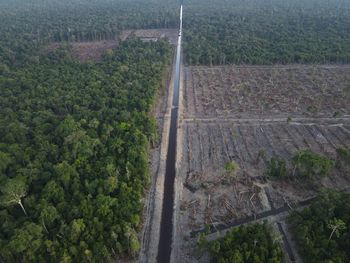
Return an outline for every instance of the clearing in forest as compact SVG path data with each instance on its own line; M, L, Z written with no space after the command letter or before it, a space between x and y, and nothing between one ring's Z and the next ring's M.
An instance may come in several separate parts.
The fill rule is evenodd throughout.
M108 50L114 49L118 45L118 41L114 40L103 40L103 41L81 42L70 42L69 44L71 47L72 56L80 61L80 62L84 63L90 61L97 61L101 59L103 54ZM48 48L48 50L52 50L56 49L60 47L65 44L57 43L52 43Z
M84 63L91 61L96 61L100 60L107 50L111 50L117 47L119 42L118 40L100 40L102 41L80 42L68 42L71 48L72 56L81 62ZM157 41L161 39L167 39L171 45L176 45L178 32L177 29L138 29L136 30L125 30L121 33L120 38L121 41L125 41L129 38L134 37L138 38L145 42ZM48 51L54 50L68 43L51 43L47 48Z
M178 29L176 28L166 28L162 29L146 29L128 30L124 30L119 38L123 41L131 37L136 37L146 42L149 41L157 41L160 39L168 39L169 43L173 45L177 45Z

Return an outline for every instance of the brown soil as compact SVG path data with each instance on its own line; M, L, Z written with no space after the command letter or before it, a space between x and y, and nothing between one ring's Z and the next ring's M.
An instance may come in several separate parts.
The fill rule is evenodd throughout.
M106 51L114 48L117 46L118 42L114 40L109 40L111 41L104 41L88 42L72 43L72 48L73 56L75 56L79 61L84 62L91 61L95 61L99 60Z
M82 42L70 42L69 45L71 46L72 56L80 61L80 62L85 63L91 61L97 61L101 59L103 55L109 50L113 49L117 47L119 41L115 40L106 40L102 41ZM165 38L169 40L170 44L176 45L177 39L177 29L140 29L136 30L125 30L121 33L120 38L121 41L124 41L130 37L137 37L143 40L143 41L154 40L154 41ZM51 43L47 48L46 46L46 51L51 51L56 49L66 44L64 43Z
M229 226L234 222L287 206L312 198L322 186L342 190L350 186L350 177L340 170L334 168L329 176L313 184L307 184L300 180L291 180L281 181L271 180L265 176L268 160L273 156L278 156L286 160L290 169L292 155L303 149L310 149L335 160L337 147L344 147L350 150L350 99L346 95L346 87L350 80L350 67L315 66L245 67L229 66L225 67L193 67L185 68L184 81L184 104L185 108L181 126L183 136L179 143L181 150L178 178L182 183L177 189L179 198L176 211L176 224L173 258L181 262L208 262L208 256L196 253L197 232L204 230L206 225L210 225L214 233L216 227ZM238 164L239 169L234 176L226 176L224 168L228 161L233 161ZM276 223L283 222L288 212L283 215L273 215L271 220ZM211 235L211 239L221 236L219 232ZM309 112L308 106L314 106L316 111ZM341 116L333 117L335 112L340 112Z
M243 117L247 115L255 117L277 115L287 116L291 115L295 116L332 117L337 110L341 114L350 114L349 100L350 92L348 85L350 81L350 66L280 66L261 67L253 66L227 66L225 67L190 67L185 70L186 92L185 96L186 102L186 117L194 117Z
M140 38L146 41L148 39L152 39L157 40L165 38L169 40L170 44L175 45L176 45L177 41L178 33L178 29L140 29L136 30L127 30L123 31L120 38L123 41L130 37L135 37Z
M119 43L115 40L107 40L105 41L82 42L76 42L68 43L72 46L71 47L72 56L77 59L81 62L84 63L90 61L97 61L101 59L103 54L108 50L114 49L118 44ZM58 48L64 44L58 43L52 43L48 48L48 50L53 50Z

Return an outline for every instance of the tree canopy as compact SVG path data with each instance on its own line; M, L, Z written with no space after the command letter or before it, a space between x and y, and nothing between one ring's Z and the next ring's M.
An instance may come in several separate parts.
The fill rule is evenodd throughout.
M255 263L262 262L277 263L284 262L285 258L280 241L271 226L266 223L262 224L253 224L245 226L241 226L233 229L226 234L223 239L209 242L209 249L211 256L212 262L225 263Z
M350 202L350 194L327 190L322 193L311 205L300 212L294 211L289 218L291 229L297 242L299 250L303 256L305 262L316 263L323 262L327 263L331 262L338 263L350 261Z
M71 58L65 49L58 50L47 56L40 57L37 63L33 62L23 67L13 69L0 76L0 201L0 262L47 262L48 257L51 262L105 262L124 254L133 255L140 247L137 234L141 224L140 216L143 206L144 189L149 181L148 166L148 150L156 131L155 122L149 114L157 91L161 85L163 73L170 60L171 49L168 43L162 41L147 44L137 40L130 40L122 44L98 63L81 64Z
M345 0L300 0L290 1L268 0L261 1L257 0L218 0L214 1L204 0L189 0L185 2L184 17L184 51L187 64L204 64L208 65L233 64L278 64L297 63L350 63L350 2Z

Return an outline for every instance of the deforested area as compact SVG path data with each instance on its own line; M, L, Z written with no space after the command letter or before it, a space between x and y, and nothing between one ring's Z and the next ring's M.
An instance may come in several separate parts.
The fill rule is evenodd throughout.
M194 118L209 117L222 119L232 117L236 118L253 117L258 118L262 116L266 118L281 117L341 117L350 113L349 101L350 95L350 66L339 66L321 65L317 66L297 65L284 66L280 65L272 66L244 66L200 67L187 67L184 72L185 83L186 87L184 94L186 108L185 113L185 118Z
M75 262L167 263L218 262L249 263L304 263L341 263L349 261L350 241L349 201L350 187L350 0L47 0L0 0L0 263Z
M350 81L350 68L346 66L318 66L293 65L289 66L241 66L199 67L193 66L184 68L183 113L181 124L182 135L181 156L179 160L179 201L177 215L178 220L175 253L186 262L209 262L209 255L198 248L201 239L216 240L230 230L247 223L267 221L283 236L288 236L288 247L291 237L286 219L290 210L308 206L323 188L329 188L340 191L350 191L350 183L348 158L350 147L350 139L349 98L347 94Z

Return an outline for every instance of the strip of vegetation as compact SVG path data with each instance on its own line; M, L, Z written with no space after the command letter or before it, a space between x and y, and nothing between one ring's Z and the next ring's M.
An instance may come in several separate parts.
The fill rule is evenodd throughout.
M156 92L159 87L165 67L169 64L171 49L168 43L162 42L146 44L136 40L132 40L121 45L116 52L109 52L101 63L95 64L81 64L69 58L67 50L59 50L47 57L40 58L38 63L32 63L21 69L10 70L0 76L0 223L0 262L54 262L108 262L121 255L137 253L139 246L137 234L141 224L142 198L149 179L148 168L148 152L150 141L155 140L156 130L155 122L149 115Z
M264 262L277 263L285 262L285 256L279 238L274 234L274 230L265 221L264 224L252 224L235 228L230 231L220 240L216 240L208 243L204 240L203 235L200 238L199 245L202 248L208 247L211 257L211 261L221 263L227 262L242 263Z
M295 211L290 215L289 220L292 232L305 262L315 263L326 262L332 262L336 263L350 262L350 194L346 193L341 193L333 191L325 191L314 201L310 207L306 208L302 212Z
M311 181L327 176L331 170L334 166L334 161L326 157L319 154L315 153L310 150L303 150L295 154L292 160L292 169L288 171L286 161L277 157L272 157L268 163L267 174L269 177L279 179L288 178L292 178L296 176L303 179Z

